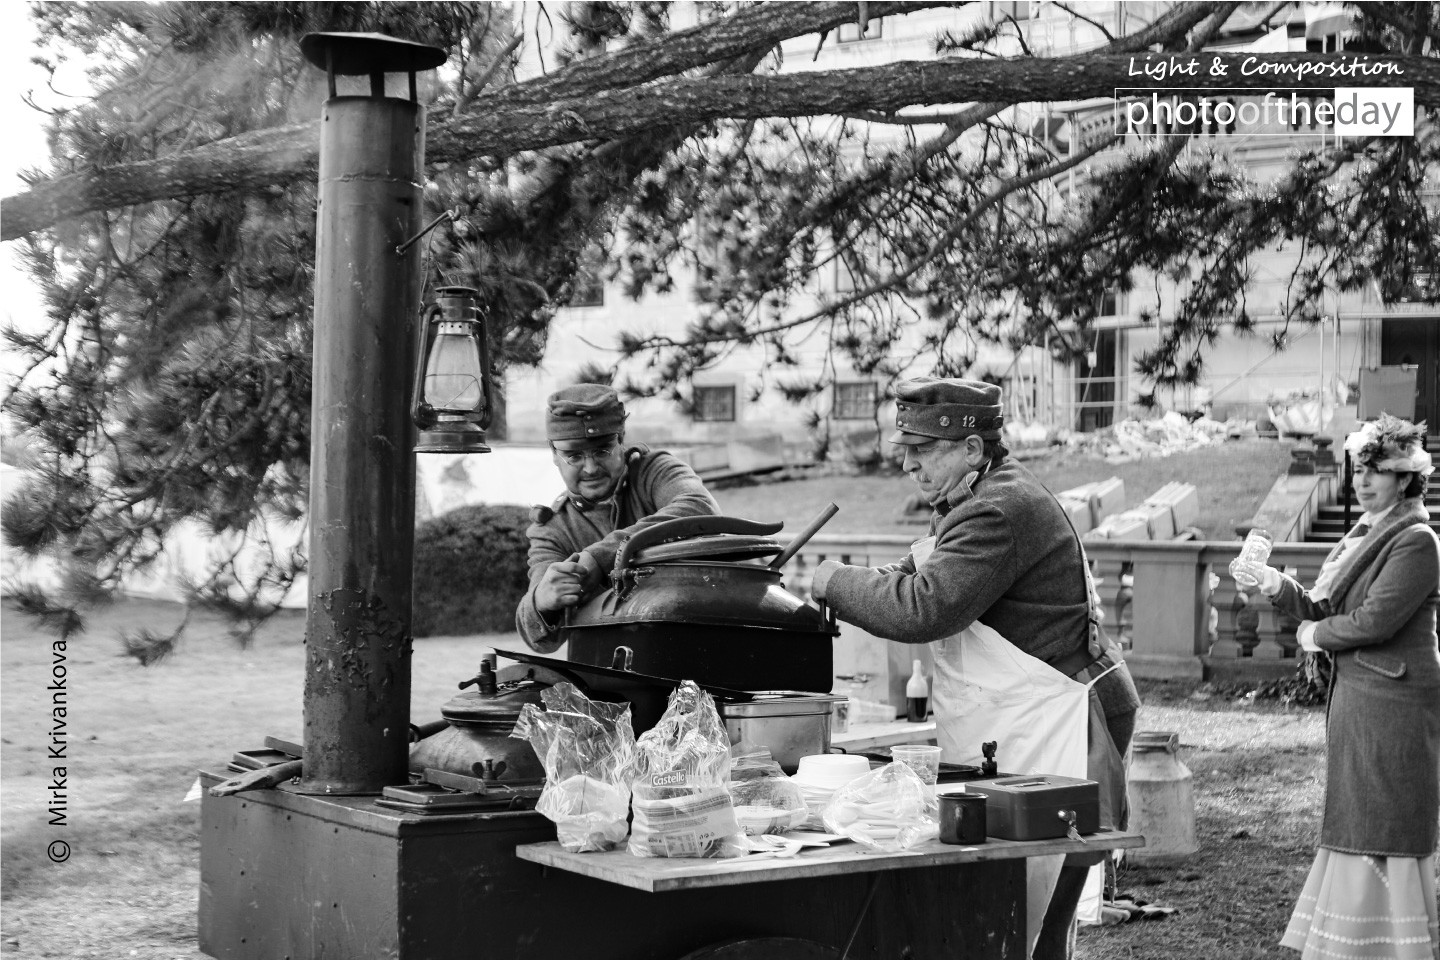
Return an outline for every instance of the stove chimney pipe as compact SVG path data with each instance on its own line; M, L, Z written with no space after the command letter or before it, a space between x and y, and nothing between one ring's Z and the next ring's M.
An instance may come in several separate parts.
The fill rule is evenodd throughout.
M306 59L327 71L330 97L322 107L314 317L307 668L304 692L304 764L299 792L340 795L372 793L406 780L411 672L411 621L415 469L410 403L421 276L418 250L396 251L418 229L421 216L425 110L416 100L416 71L436 68L447 58L444 50L372 33L314 33L299 42ZM336 96L336 75L368 75L369 96ZM385 74L408 73L408 99L385 96Z

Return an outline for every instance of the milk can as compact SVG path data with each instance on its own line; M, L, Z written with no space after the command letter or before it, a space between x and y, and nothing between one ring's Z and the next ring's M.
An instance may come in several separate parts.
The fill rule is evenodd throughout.
M1178 757L1179 738L1177 732L1141 731L1135 735L1132 745L1132 758L1128 777L1130 809L1129 831L1145 836L1146 846L1127 851L1125 859L1138 864L1164 864L1183 859L1198 850L1195 831L1195 819L1191 772Z

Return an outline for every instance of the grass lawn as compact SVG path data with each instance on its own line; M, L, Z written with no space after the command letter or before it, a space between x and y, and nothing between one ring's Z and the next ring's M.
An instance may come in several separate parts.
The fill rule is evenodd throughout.
M53 762L45 757L50 725L51 641L7 605L0 613L0 809L3 856L0 860L0 953L79 960L200 960L195 935L199 872L198 803L182 802L199 766L224 762L235 750L259 747L265 735L297 737L301 729L303 615L286 613L266 624L248 650L235 648L220 620L200 618L170 661L146 669L121 654L115 632L145 625L160 629L179 618L170 603L123 601L93 620L89 634L68 646L68 815L65 827L46 824ZM1309 864L1322 790L1322 712L1193 695L1189 687L1147 684L1140 729L1178 730L1194 778L1202 852L1178 868L1122 869L1121 891L1181 909L1171 919L1082 932L1079 956L1088 960L1202 960L1294 956L1275 945ZM415 644L412 716L431 720L488 647L518 642L512 635L427 638ZM74 852L64 864L48 861L46 845L61 838Z
M1170 456L1112 465L1099 458L1054 449L1025 459L1023 464L1054 492L1118 475L1124 482L1128 505L1137 505L1167 482L1178 481L1195 484L1200 508L1199 526L1206 540L1233 540L1235 524L1248 521L1290 462L1291 441L1249 439ZM714 491L724 513L763 521L784 520L786 532L797 532L828 502L834 501L842 509L822 530L830 534L909 533L920 530L929 518L922 514L903 514L902 507L918 488L898 471L867 473L833 467L794 471Z

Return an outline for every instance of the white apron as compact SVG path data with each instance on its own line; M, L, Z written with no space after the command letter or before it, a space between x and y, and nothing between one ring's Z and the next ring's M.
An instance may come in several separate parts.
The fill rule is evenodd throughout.
M1018 775L1039 773L1078 778L1087 777L1087 739L1090 687L1099 677L1086 684L1073 680L1009 642L995 630L977 621L958 633L930 644L934 654L933 706L942 761L977 766L982 762L982 743L998 741L997 761L1001 770ZM1063 855L1027 858L1027 957L1032 950L1064 859ZM912 544L912 558L918 569L933 552L936 537L931 536ZM1103 876L1103 865L1092 869Z

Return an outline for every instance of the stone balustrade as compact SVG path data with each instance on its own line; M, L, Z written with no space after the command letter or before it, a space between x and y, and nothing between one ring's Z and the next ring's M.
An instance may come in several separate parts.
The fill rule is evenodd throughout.
M1181 679L1277 679L1293 673L1297 646L1295 634L1298 622L1274 609L1258 591L1239 591L1225 569L1238 552L1240 541L1086 541L1086 547L1105 607L1107 631L1124 647L1131 670L1138 676ZM784 569L786 588L806 598L814 566L826 558L869 567L887 564L904 557L915 537L903 535L819 535L811 539ZM1307 586L1312 583L1329 548L1326 544L1281 543L1276 545L1270 564L1296 575ZM837 671L843 666L837 649Z

